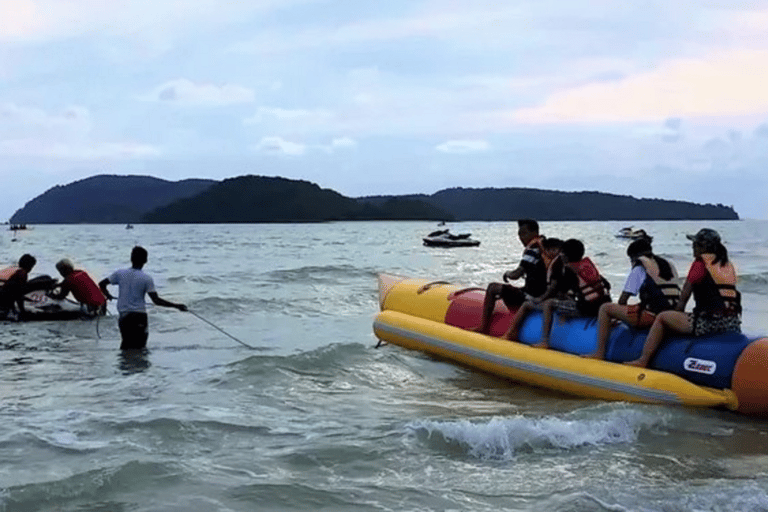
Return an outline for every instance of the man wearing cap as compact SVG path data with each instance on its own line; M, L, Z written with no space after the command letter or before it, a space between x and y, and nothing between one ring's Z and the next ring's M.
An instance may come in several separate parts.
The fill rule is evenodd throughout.
M71 261L67 259L63 259L56 263L56 268L64 279L59 286L59 292L51 294L51 297L57 300L62 300L71 292L76 301L85 306L89 313L96 314L104 314L106 307L106 298L97 285L85 271L81 270L75 269Z
M727 251L719 235L714 229L704 228L694 235L686 235L692 242L694 260L682 289L676 309L659 313L651 327L639 359L625 363L635 366L646 367L664 338L667 329L673 332L701 336L725 332L741 332L741 307L740 294L736 289L737 276L733 264L729 261ZM692 294L696 303L692 313L685 313L684 308Z

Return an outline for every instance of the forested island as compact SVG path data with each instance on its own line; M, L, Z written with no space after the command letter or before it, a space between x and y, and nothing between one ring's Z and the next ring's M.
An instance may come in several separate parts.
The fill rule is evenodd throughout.
M431 194L393 195L352 198L303 180L250 175L220 180L189 179L175 182L147 176L98 175L61 186L55 186L29 202L8 220L15 224L133 223L228 223L317 222L348 220L432 220L461 221L465 220L508 221L528 217L545 220L735 220L739 218L733 207L658 199L643 199L594 191L568 192L522 188L451 188Z

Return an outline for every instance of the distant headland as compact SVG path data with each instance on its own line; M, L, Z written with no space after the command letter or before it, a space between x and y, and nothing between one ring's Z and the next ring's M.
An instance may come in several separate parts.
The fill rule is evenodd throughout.
M523 188L450 188L432 194L388 195L351 198L304 180L249 175L220 180L191 179L174 182L148 176L99 175L51 188L16 211L9 221L14 224L137 223L230 223L319 222L345 220L385 220L508 221L528 217L544 220L739 220L738 214L729 206L656 199L643 199L594 191L568 192Z

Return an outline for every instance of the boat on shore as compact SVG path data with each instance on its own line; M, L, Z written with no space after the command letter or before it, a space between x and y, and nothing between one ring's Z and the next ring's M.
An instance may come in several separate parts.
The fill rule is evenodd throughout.
M726 333L698 338L686 337L669 337L651 361L650 368L639 368L621 364L639 356L647 331L636 331L623 324L612 330L605 361L579 357L596 349L596 327L594 319L554 319L549 350L531 347L540 338L541 318L537 313L530 314L523 323L518 342L499 338L509 326L514 313L498 302L491 318L490 335L480 334L469 329L479 324L485 289L463 288L446 282L406 278L382 274L379 278L380 312L373 323L374 332L379 340L416 350L521 383L550 389L581 397L648 403L723 408L751 415L768 417L768 338L756 338L737 333Z
M458 235L450 233L450 229L448 229L431 232L428 236L423 238L423 245L431 247L475 247L480 245L480 241L471 238L471 233L458 234Z

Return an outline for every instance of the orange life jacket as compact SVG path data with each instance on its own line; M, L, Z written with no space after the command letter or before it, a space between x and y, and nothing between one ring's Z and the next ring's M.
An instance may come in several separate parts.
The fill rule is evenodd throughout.
M705 264L709 276L693 286L694 299L696 303L695 312L711 312L733 314L741 314L741 295L736 288L737 276L734 266L729 262L725 264L714 263L715 255L707 253L700 256L701 261Z
M588 302L597 301L603 302L606 298L610 299L609 291L610 285L601 275L591 260L586 257L577 262L567 264L574 271L578 278L578 284L579 288L578 295L584 300Z

